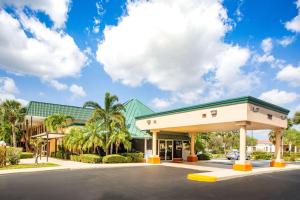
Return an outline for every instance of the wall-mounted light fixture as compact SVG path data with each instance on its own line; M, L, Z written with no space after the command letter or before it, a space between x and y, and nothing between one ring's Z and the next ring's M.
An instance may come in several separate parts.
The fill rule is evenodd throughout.
M259 112L259 107L252 107L252 111L255 112Z
M217 115L217 110L211 110L211 113L212 117L216 117Z
M280 118L283 120L286 120L287 118L287 116L286 115L282 115Z
M202 118L206 118L206 114L202 114Z
M151 120L148 120L146 121L149 126L151 124Z
M267 114L268 119L272 120L272 115L271 114Z

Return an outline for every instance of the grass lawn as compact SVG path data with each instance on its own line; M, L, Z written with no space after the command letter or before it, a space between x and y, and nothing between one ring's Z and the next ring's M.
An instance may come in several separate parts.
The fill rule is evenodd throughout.
M38 168L49 167L53 167L60 166L60 165L52 163L40 163L38 164L25 164L11 165L5 166L7 167L0 168L0 170L16 169L32 168Z

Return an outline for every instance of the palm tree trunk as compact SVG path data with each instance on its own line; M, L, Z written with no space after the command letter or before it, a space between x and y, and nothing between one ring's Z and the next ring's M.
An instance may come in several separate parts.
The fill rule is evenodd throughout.
M113 153L113 143L111 143L110 146L110 151L112 155Z
M12 129L12 134L13 138L12 136L13 144L14 145L12 146L17 147L16 142L16 137L15 128L13 124Z
M118 154L118 150L119 146L120 145L116 144L116 151L115 149L116 153L117 154Z

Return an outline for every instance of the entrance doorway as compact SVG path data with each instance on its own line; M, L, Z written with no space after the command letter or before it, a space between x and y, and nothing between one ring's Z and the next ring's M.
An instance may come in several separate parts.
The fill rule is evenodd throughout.
M159 155L161 160L173 160L173 140L159 140L158 147L159 145Z

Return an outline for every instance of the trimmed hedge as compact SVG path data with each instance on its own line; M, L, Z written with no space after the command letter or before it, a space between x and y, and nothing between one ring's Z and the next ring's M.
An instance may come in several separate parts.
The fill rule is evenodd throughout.
M55 158L69 160L70 158L70 153L66 152L58 151L55 153L56 152L51 152L51 153L50 157L54 157Z
M211 155L210 154L205 152L206 153L197 154L198 160L210 160L211 159Z
M6 158L9 163L9 164L14 165L18 164L20 162L20 158L22 150L22 148L7 147L6 150Z
M87 163L101 163L102 161L102 157L98 156L100 155L90 154L82 154L79 156L80 162Z
M137 153L123 153L120 155L127 157L128 159L131 158L131 162L137 163L144 162L144 154L140 152L135 152ZM129 160L128 161L129 163Z
M0 146L0 167L2 167L6 166L6 147L4 146Z
M34 154L33 156L33 153L29 152L22 152L20 156L21 159L33 158Z
M111 154L113 155L108 155L103 157L102 162L105 163L127 163L132 161L132 158L130 157L126 157L121 155L115 154Z
M70 160L78 162L80 162L80 155L70 155Z
M271 160L273 157L273 153L267 152L253 152L251 156L253 160Z

